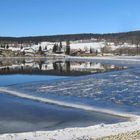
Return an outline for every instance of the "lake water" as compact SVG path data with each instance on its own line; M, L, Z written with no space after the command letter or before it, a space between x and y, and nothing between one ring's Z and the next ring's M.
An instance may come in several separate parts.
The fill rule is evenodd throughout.
M87 97L78 98L75 96L73 96L76 90L66 89L68 85L72 88L72 83L67 83L76 80L75 77L79 78L83 78L88 80L89 76L96 75L100 73L108 73L112 71L116 71L125 70L127 67L110 64L102 64L98 62L93 62L85 61L87 62L75 61L56 60L40 59L26 59L23 58L19 59L1 59L0 64L0 89L5 88L11 92L3 92L3 90L0 90L0 133L7 133L28 131L43 130L49 130L62 128L69 127L75 127L88 126L103 123L113 123L123 121L127 119L117 116L111 115L104 113L92 111L87 111L81 108L77 108L70 106L65 106L58 104L54 104L38 102L38 100L33 100L30 98L20 98L23 96L18 96L14 95L11 91L15 91L22 95L22 93L36 97L46 98L66 102L77 102L83 104L85 100L87 103ZM89 92L87 87L85 91L84 92L85 96ZM83 82L78 81L79 84L83 85ZM75 88L80 87L75 85L74 85ZM45 88L47 84L49 87ZM62 89L62 83L64 84ZM77 97L79 94L77 91ZM67 96L68 92L70 94Z

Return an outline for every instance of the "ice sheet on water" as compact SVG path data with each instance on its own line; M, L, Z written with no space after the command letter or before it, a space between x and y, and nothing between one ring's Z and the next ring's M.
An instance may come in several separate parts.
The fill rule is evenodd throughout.
M51 82L44 82L21 85L17 85L10 88L15 89L13 90L17 89L25 93L30 95L37 96L45 98L51 98L59 100L67 101L72 102L76 102L84 104L97 105L102 105L102 107L107 107L105 106L124 108L122 107L127 107L127 111L133 111L139 114L140 114L140 109L139 111L140 105L140 68L139 66L127 70L105 73L94 75L86 76L82 76L78 78L74 78L62 80L58 80Z

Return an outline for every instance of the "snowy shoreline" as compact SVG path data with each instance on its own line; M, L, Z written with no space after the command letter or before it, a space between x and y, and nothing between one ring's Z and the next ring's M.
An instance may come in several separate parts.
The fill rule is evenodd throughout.
M20 133L6 134L0 135L0 140L21 140L25 139L36 140L47 140L51 139L60 140L61 137L61 140L82 139L87 138L85 139L95 138L99 138L108 136L113 135L117 135L123 133L131 132L140 130L140 118L137 118L139 119L133 121L125 122L114 124L107 124L109 125L103 124L88 127L74 128L67 128L58 130L50 131L40 131L32 132Z

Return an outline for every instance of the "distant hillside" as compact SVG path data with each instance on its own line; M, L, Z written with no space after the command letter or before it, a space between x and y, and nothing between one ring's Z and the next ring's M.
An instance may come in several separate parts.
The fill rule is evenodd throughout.
M124 42L122 43L126 42L134 44L139 44L140 42L140 31L133 31L131 32L116 33L104 34L95 34L91 33L87 34L74 34L60 35L44 36L39 36L23 37L0 37L0 41L3 42L12 42L25 43L29 43L33 42L36 43L46 41L51 42L64 41L68 40L72 41L81 40L88 40L94 38L98 40L99 41L103 39L105 39L105 40L118 43L119 42Z

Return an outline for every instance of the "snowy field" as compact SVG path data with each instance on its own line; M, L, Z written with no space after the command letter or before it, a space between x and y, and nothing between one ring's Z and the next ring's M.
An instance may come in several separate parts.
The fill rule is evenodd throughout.
M81 61L86 60L84 61L89 61L101 62L107 64L112 64L129 67L125 70L123 70L110 72L90 75L86 76L74 77L66 79L56 80L51 82L45 81L47 82L38 82L29 84L24 84L11 86L4 88L0 88L0 91L16 96L23 98L25 98L36 101L41 102L67 107L90 111L95 111L130 118L130 121L116 124L101 124L85 128L68 128L60 130L41 132L33 132L18 134L9 134L1 135L0 139L6 140L15 139L20 140L24 138L27 139L34 139L38 140L49 139L60 139L65 140L85 138L95 138L103 136L107 136L112 134L116 134L129 131L140 130L140 117L139 119L140 112L139 107L140 109L140 57L105 57L101 58L97 57L93 59L94 58L87 58L69 57L68 59L72 61L74 60Z
M118 45L113 42L108 42L104 40L103 41L87 40L83 41L85 40L79 40L77 41L71 41L70 44L71 49L74 50L76 49L77 50L89 51L90 49L94 49L95 52L96 50L101 53L101 49L106 46L108 46L111 50L115 50L121 48L135 48L138 46L135 44L131 44L127 43L119 44ZM21 45L20 43L18 47L11 46L7 49L14 51L19 51L23 52L24 51L28 53L33 53L38 51L40 46L43 48L41 49L46 51L46 48L48 52L52 52L52 51L54 44L58 44L59 46L60 42L41 42L36 45L34 44L30 45L32 46L27 46L27 44L23 45L24 46L21 50ZM65 49L66 43L64 40L62 43L62 51L66 50ZM0 49L4 49L2 48L0 47Z

